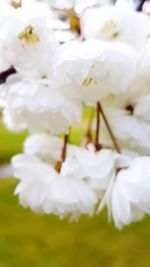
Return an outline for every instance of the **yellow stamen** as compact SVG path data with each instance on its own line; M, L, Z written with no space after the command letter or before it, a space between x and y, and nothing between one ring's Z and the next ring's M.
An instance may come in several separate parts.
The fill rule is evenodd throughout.
M92 83L93 79L93 78L90 77L90 78L85 79L82 84L82 85L86 87L90 85Z
M34 34L34 30L32 26L27 26L18 36L18 37L20 40L24 40L29 43L36 43L40 41L40 40L39 36L35 33Z
M117 30L117 25L115 21L111 19L112 20L109 20L106 22L101 30L104 34L106 34L110 35L111 38L114 39L118 37L119 35L118 28Z

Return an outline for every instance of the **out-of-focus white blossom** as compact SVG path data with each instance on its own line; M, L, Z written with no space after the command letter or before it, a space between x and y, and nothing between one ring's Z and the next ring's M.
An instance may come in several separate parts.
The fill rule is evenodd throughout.
M139 157L132 162L128 168L123 169L113 176L111 183L109 187L99 208L99 211L106 203L107 205L109 214L113 219L117 228L121 228L125 225L129 224L134 221L138 221L138 220L142 219L145 213L150 214L150 157Z
M21 8L19 8L15 11L20 14L19 15L20 17L22 16L27 18L25 19L36 18L40 18L44 19L47 23L54 18L52 17L54 16L52 11L48 5L48 4L39 1L31 0L22 0L21 3Z
M143 87L145 87L145 83L147 80L147 86L149 86L150 80L150 39L148 38L144 45L141 49L138 54L137 63L137 75L139 75L139 79L136 75L135 79L140 80L143 82Z
M150 14L150 2L149 1L145 1L143 8L143 11L148 14Z
M69 9L73 8L78 13L76 14L81 14L85 9L90 8L94 6L99 6L107 4L112 4L113 1L111 0L64 0L51 0L50 2L50 4L48 0L44 2L46 2L49 3L51 7L57 8L61 10L65 9Z
M136 48L140 48L144 43L146 39L150 33L150 19L148 15L134 11L130 6L117 4L113 6L108 5L103 7L90 9L86 11L82 20L83 22L83 27L84 35L85 39L97 39L114 42L119 41L130 44Z
M2 2L0 2L0 21L1 27L0 36L0 40L6 38L6 37L14 35L14 34L18 28L20 24L19 22L20 22L18 17L16 13L16 11L12 6L5 4Z
M40 1L32 0L1 0L0 5L8 9L12 8L14 10L14 14L15 14L20 17L20 19L40 18L44 18L46 22L47 21L49 20L53 17L53 13L48 4L44 3Z

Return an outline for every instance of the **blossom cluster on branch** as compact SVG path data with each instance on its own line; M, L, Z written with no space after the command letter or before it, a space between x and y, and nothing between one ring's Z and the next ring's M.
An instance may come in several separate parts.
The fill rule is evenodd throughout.
M82 1L74 1L74 6L60 6L58 0L52 8L46 4L33 0L11 1L2 0L0 5L0 104L3 114L3 121L10 130L18 132L28 130L29 135L24 144L24 152L13 157L12 162L15 178L19 179L19 184L16 189L15 194L19 195L20 203L36 212L57 215L61 218L68 216L73 220L78 219L82 214L91 215L100 213L103 208L107 206L109 219L113 219L116 227L120 228L134 221L142 219L145 214L150 214L150 39L150 18L148 14L135 11L132 5L126 0L118 0L115 6L107 2L102 5L100 1ZM81 145L71 144L69 139L71 128L76 124L83 123L83 113L86 105L91 109L88 125L82 140Z

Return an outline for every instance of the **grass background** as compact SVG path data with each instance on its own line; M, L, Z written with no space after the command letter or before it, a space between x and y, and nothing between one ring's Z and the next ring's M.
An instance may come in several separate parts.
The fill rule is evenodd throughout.
M91 218L83 217L76 223L70 223L66 220L61 221L57 218L53 216L41 215L37 215L19 205L17 198L12 195L17 182L12 178L0 180L0 267L30 267L34 266L39 267L123 267L150 267L150 218L146 217L144 221L138 222L126 227L121 231L116 230L112 224L107 224L107 215L105 210L100 216ZM7 162L13 154L21 152L22 144L26 134L13 134L9 132L0 124L0 159L1 163ZM82 131L78 135L75 127L71 140L74 142L78 142L82 135Z

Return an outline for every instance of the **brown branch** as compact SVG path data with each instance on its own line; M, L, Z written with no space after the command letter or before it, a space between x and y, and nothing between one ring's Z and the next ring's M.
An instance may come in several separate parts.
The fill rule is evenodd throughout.
M101 148L101 146L99 142L100 128L100 111L101 111L100 107L100 103L98 102L97 101L96 108L96 132L95 139L95 143L94 143L96 151L99 151Z
M94 114L94 110L92 109L90 114L88 122L87 129L84 136L83 137L82 142L81 140L81 145L82 147L86 147L88 144L93 142L92 130L91 130Z
M67 152L67 148L69 136L67 133L65 136L64 134L64 141L61 153L61 157L60 161L57 161L55 166L55 170L59 173L60 173L62 166L63 162L65 161Z
M119 153L121 153L120 147L118 145L115 137L112 131L107 119L102 107L100 103L99 104L100 112L102 116L108 131L114 146L116 151Z
M65 161L67 152L68 138L69 140L68 134L67 134L65 135L64 136L64 142L61 155L61 162L63 163Z
M16 71L14 67L10 67L10 68L2 72L0 72L0 85L6 82L7 78L11 75L16 73Z
M140 0L140 2L137 7L136 10L139 12L141 12L143 8L144 4L146 1L144 0Z

